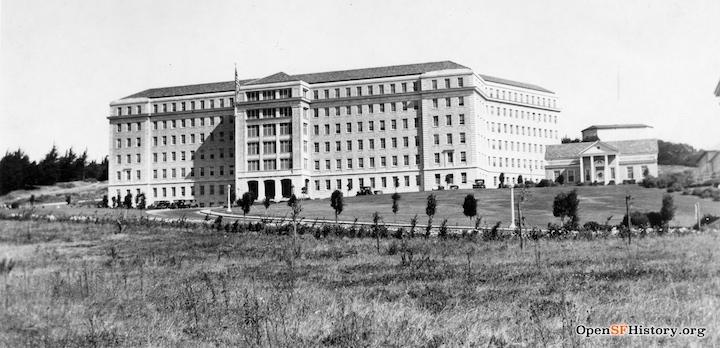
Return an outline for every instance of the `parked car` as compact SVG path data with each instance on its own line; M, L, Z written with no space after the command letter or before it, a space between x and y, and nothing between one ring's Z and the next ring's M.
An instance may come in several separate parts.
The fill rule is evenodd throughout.
M363 186L365 187L361 187L359 191L357 192L357 196L369 195L373 195L373 193L372 188L368 186Z
M486 188L484 179L477 179L473 185L473 189L484 189Z
M455 190L459 189L459 186L457 185L450 185L449 188L451 190Z
M171 204L169 201L165 201L161 200L162 201L157 201L147 206L147 209L166 209L170 208Z

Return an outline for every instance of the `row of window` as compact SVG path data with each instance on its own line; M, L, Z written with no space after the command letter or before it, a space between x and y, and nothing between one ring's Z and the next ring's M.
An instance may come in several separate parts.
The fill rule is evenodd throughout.
M258 119L262 118L266 119L269 118L288 117L292 116L292 107L282 107L278 108L272 108L252 109L246 110L246 119Z
M362 169L366 168L365 164L366 164L365 158L360 157L356 159L351 158L343 159L335 159L335 164L334 169L331 165L332 161L329 159L324 160L324 166L322 170L331 170L354 169L354 165L356 164L358 169ZM420 160L419 155L415 155L415 163L411 165L410 161L411 155L402 155L402 164L400 164L400 156L395 155L390 157L390 165L396 167L401 165L404 166L418 165ZM379 156L379 167L388 167L387 156ZM376 157L369 157L367 163L367 168L376 168ZM314 170L317 171L321 170L321 160L314 160Z
M168 157L168 152L157 153L153 153L153 162L156 163L160 161L165 162L178 160L178 153L179 155L179 160L183 161L187 160L186 151L173 151L169 153L171 157ZM206 149L202 149L198 151L200 161L206 159ZM219 159L225 158L225 153L224 148L217 149ZM215 154L213 150L208 150L207 158L210 160L215 160ZM196 160L196 151L189 151L189 160ZM228 148L228 157L233 159L234 155L234 148Z
M277 166L278 160L274 159L264 159L262 162L263 167L262 167L264 171L276 170L280 169L283 170L287 170L292 169L292 158L282 158L278 161L280 162L280 167ZM247 170L252 172L255 171L260 171L260 160L248 160L247 163L248 168Z
M356 124L355 131L360 132L364 132L364 122L359 120ZM386 120L378 120L379 131L386 131ZM347 122L345 125L345 133L353 133L353 123ZM390 130L398 130L398 120L390 120ZM375 121L367 121L367 131L375 131ZM334 129L334 134L341 134L342 128L342 124L336 122ZM409 129L409 119L401 119L402 129ZM331 124L324 124L324 134L327 135L331 134ZM320 125L313 125L313 131L314 135L320 135ZM416 117L413 121L413 127L417 128L419 124L418 120Z
M194 118L185 118L177 120L173 120L153 121L153 130L166 129L171 129L191 127L196 127L197 124L201 127L208 126L214 126L216 123L221 125L226 117L231 125L233 122L233 118L232 114L227 116L202 117ZM123 132L123 129L128 132L133 131L142 131L142 122L132 122L130 123L116 123L116 133Z
M342 190L346 189L349 191L355 188L354 184L357 179L358 188L369 186L373 189L378 188L377 184L379 183L379 188L386 188L390 186L387 185L392 185L391 187L411 187L411 176L407 175L401 177L397 176L387 177L370 177L366 182L365 178L359 178L355 179L351 178L345 179L345 186L343 186L343 179L335 179L335 188L332 187L333 180L329 179L324 180L324 185L321 186L321 180L315 180L314 182L316 191L329 190ZM415 182L414 186L419 186L421 182L421 179L419 175L415 175Z
M367 95L384 95L387 91L390 94L394 94L398 93L398 89L402 93L414 92L419 90L419 85L417 81L411 83L403 82L399 83L400 89L397 88L398 83L359 86L329 89L322 89L322 95L320 89L313 90L313 99L317 100L321 99L345 98ZM340 93L344 91L344 95Z
M402 102L397 102L374 104L347 106L339 107L341 106L320 108L313 108L312 115L316 118L323 116L327 117L332 116L353 115L353 108L355 111L355 115L363 115L367 109L367 114L373 114L377 110L380 114L386 112L386 104L391 107L388 108L390 112L397 112L398 109L405 111L410 110L408 109L418 110L419 106L415 101L404 101ZM375 106L376 104L378 107L376 110Z
M541 128L529 127L503 123L503 124L492 122L486 122L486 126L491 132L496 133L505 133L519 135L538 137L549 138L558 138L558 130L553 130Z
M324 185L322 185L323 181L319 180L314 181L315 191L343 190L345 189L349 191L354 188L355 179L357 182L358 188L367 186L373 189L378 188L386 188L391 187L396 188L403 187L420 186L421 182L421 175L415 175L414 185L412 184L410 175L403 176L371 177L367 178L349 178L344 180L345 184L343 187L343 179L328 179L324 180ZM452 186L455 182L454 174L446 174L443 181L441 174L435 174L435 183L439 186L443 182ZM468 183L467 172L460 172L460 183L464 184ZM332 186L334 180L335 187Z
M445 115L445 126L452 126L453 124L453 116L451 115ZM461 125L465 125L465 115L463 114L459 114L458 117L458 124ZM440 120L439 116L435 115L434 117L433 115L433 126L435 127L439 127L440 123L439 118Z
M262 124L263 136L275 136L277 128L279 128L279 135L292 135L292 127L291 123L282 123L278 124ZM254 138L259 136L260 125L247 125L247 132L249 138Z
M497 150L513 151L518 152L526 152L543 153L543 144L536 144L503 140L488 139L488 147L491 147L494 151L497 147Z
M173 168L153 169L153 179L186 178L189 173L189 177L196 177L195 166L188 169L183 167L181 168ZM228 171L225 171L225 166L219 166L217 172L215 171L215 167L208 167L207 173L209 177L220 176L233 175L234 171L234 166L230 165ZM122 171L116 171L116 177L117 181L129 181L133 180L132 175L132 170L127 169ZM206 167L198 167L198 173L199 177L206 177ZM141 180L142 178L141 170L135 170L135 180Z
M557 115L551 115L542 113L534 112L511 108L503 107L496 107L492 105L487 105L486 107L488 114L506 117L513 117L517 119L539 122L552 123L557 124Z
M542 160L532 160L516 158L500 157L492 157L488 156L488 163L491 163L493 167L508 168L514 168L537 169L543 169L544 165Z
M516 102L533 105L551 107L556 108L556 100L554 99L522 93L523 92L519 93L515 91L505 90L494 88L488 88L489 94L491 98Z
M248 101L271 100L292 98L292 89L288 88L283 88L285 89L281 89L258 91L250 91L246 92L246 100Z
M153 104L152 109L155 114L162 112L190 111L208 109L215 109L217 105L218 108L233 107L234 98L230 97L231 98L220 98L195 101L186 101L166 103L157 104ZM116 116L139 114L143 114L143 105L133 105L135 106L118 107L116 109Z
M369 150L374 150L376 147L376 143L375 139L359 139L355 140L345 140L345 151L363 151L365 148L365 142L367 142ZM387 139L390 139L391 148L395 149L399 147L397 137L390 138L379 138L379 149L387 149ZM408 148L410 145L409 137L401 137L402 141L403 147ZM335 141L335 151L342 152L342 141ZM314 142L314 153L320 153L321 151L320 142ZM324 152L331 152L331 142L327 141L324 144ZM419 141L418 137L414 137L414 145L419 147ZM462 133L461 140L465 139L464 133ZM356 148L353 148L354 141L357 145Z
M262 144L262 154L274 154L278 153L278 142L274 141L264 141ZM291 140L280 140L279 143L279 153L288 153L292 152L292 144ZM247 146L248 155L260 155L260 142L249 142Z
M159 144L163 146L170 145L177 145L178 135L172 135L170 136L163 136L159 137L155 136L153 138L153 146L159 146ZM182 145L187 144L189 139L189 144L195 144L196 140L196 134L179 134L179 143ZM215 133L210 133L207 140L211 142L215 140L215 134L217 134L219 142L225 142L225 133L222 131ZM199 133L197 139L198 137L200 145L206 141L205 133ZM229 141L233 141L234 137L233 132L228 132L229 136ZM168 138L170 141L168 144Z

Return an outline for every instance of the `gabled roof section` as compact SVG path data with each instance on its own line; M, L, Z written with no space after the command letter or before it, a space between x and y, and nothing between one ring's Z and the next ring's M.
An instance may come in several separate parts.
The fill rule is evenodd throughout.
M616 149L622 155L647 154L658 154L658 143L657 139L640 139L638 140L608 141L599 141ZM581 142L577 143L572 143L552 145L546 145L545 160L552 160L576 158L584 151L598 142Z
M592 148L597 146L598 147L606 148L607 149L614 152L616 152L619 150L614 146L613 146L607 142L603 142L603 141L598 140L593 142L588 146L579 152L578 154L582 154L587 152ZM586 143L588 142L583 142Z
M243 84L246 85L256 85L263 84L280 83L285 82L298 81L298 79L291 76L283 72L278 72L278 73L259 79Z
M592 125L582 130L583 131L595 129L614 129L635 128L651 128L653 127L643 124L611 124L607 125Z
M441 61L439 62L434 62L391 66L346 70L294 75L295 78L310 83L320 83L342 81L368 79L399 76L416 75L433 71L455 69L469 69L464 66L451 61Z
M227 81L225 82L220 82L190 85L156 88L148 89L138 93L133 94L121 99L140 98L155 98L172 97L199 94L206 94L222 92L235 91L235 81ZM252 81L254 80L241 80L241 85Z
M714 92L715 96L716 96L720 97L720 82L719 80L717 87L716 85L715 94Z
M714 159L720 155L720 151L712 150L707 150L702 152L704 153L697 159L696 163L705 162L710 162L714 161ZM707 160L703 161L703 160L706 156L707 154Z
M490 82L507 85L518 87L535 90L548 93L554 94L554 92L539 86L531 84L520 82L510 80L486 75L479 74L485 81Z

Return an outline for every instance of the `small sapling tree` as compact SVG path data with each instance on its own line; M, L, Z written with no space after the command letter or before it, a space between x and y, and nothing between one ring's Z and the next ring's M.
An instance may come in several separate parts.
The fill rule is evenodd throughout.
M342 213L344 206L343 195L341 191L337 190L336 190L331 194L330 204L334 211L336 226L338 223L338 215Z

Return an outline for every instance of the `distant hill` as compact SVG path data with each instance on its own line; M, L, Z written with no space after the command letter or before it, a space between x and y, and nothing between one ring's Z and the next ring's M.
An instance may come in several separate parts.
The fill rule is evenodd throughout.
M696 149L690 145L682 143L675 143L658 140L658 165L672 165L696 167L697 160L699 159L703 152L701 149Z

